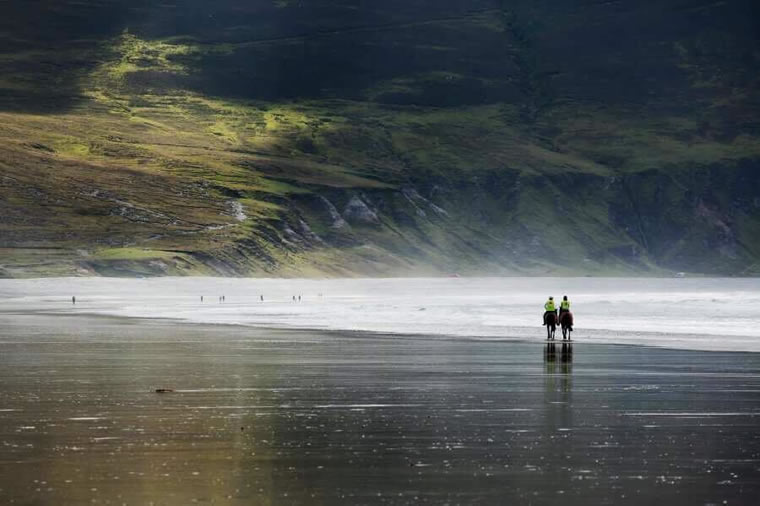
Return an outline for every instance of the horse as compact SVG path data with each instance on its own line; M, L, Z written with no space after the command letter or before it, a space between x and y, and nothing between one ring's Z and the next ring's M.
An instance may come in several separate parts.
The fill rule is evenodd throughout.
M574 321L572 313L568 311L564 311L559 317L563 340L570 340L570 334L572 331L573 323Z
M557 322L556 319L556 313L552 311L552 312L546 312L547 340L554 340L556 329Z

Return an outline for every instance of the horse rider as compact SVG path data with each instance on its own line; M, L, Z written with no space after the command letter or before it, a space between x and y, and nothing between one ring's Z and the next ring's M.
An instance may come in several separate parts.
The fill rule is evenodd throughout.
M563 313L569 313L570 311L570 303L566 294L560 304L558 321L561 322Z
M547 324L546 318L549 313L555 313L556 315L556 309L553 297L551 296L550 296L544 306L545 310L545 312L543 318L543 325Z

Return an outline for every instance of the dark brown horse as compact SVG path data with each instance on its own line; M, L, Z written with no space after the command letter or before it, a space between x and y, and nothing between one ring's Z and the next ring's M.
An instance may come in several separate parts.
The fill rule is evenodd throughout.
M573 325L574 321L572 312L566 311L560 315L559 319L562 332L563 340L570 340L570 334L573 329Z
M556 313L552 311L553 312L547 312L545 316L546 325L547 331L547 340L554 340L556 330L557 322L557 317Z

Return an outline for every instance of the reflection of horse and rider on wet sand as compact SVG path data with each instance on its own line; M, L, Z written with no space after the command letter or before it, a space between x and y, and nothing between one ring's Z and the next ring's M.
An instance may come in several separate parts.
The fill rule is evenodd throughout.
M559 325L561 328L563 340L571 341L571 333L573 330L574 321L572 312L570 310L570 302L565 294L559 306L559 314L557 314L557 308L554 301L554 297L550 296L544 306L545 311L543 318L543 325L547 327L547 340L555 340L556 327Z
M553 368L547 372L555 372L555 367L558 362L561 366L561 372L566 373L570 373L570 364L572 364L573 350L571 342L564 342L559 345L553 342L550 342L546 344L544 351L544 362Z
M559 363L563 367L563 372L567 373L572 362L572 343L571 336L574 321L572 312L570 310L570 302L567 296L565 295L559 305L559 315L555 305L554 298L550 296L544 306L543 325L547 327L547 343L544 352L544 360L547 366L556 367L559 357ZM557 345L554 343L557 324L561 327L563 341L558 355Z

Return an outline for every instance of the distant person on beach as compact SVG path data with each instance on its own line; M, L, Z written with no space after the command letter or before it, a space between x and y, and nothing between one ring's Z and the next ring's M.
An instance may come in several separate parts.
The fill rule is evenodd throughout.
M556 309L554 301L553 296L550 296L544 306L545 310L545 312L543 318L543 325L547 325L546 319L548 314L551 313L555 313L556 315Z
M301 295L298 295L298 300L300 303L301 299Z
M200 296L200 300L203 304L204 298L203 296Z
M260 295L260 301L263 302L264 300L263 295Z
M75 305L76 303L76 297L74 296L72 296L72 304Z

